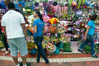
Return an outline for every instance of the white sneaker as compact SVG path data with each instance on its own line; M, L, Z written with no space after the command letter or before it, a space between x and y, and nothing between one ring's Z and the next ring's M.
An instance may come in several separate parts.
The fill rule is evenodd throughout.
M22 66L27 66L27 64L26 64Z
M7 51L4 51L6 52L2 55L7 55L11 52Z
M20 66L20 64L15 65L18 66Z

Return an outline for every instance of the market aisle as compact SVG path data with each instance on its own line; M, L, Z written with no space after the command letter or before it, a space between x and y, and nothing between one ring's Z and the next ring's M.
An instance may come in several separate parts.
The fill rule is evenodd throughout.
M66 57L62 58L49 58L49 60L51 63L56 62L61 62L59 63L66 62L79 62L92 61L99 61L99 58L94 58L88 57L84 57L72 58L73 57L69 58L64 58ZM12 57L0 56L0 60L5 60L6 62L6 60L10 61L14 61L12 59ZM36 58L27 58L27 62L36 62ZM39 59L42 61L40 62L44 62L43 58ZM20 63L22 61L20 57L19 58Z
M35 63L31 63L31 66L99 66L99 61L94 61L90 62L76 62L68 63L70 62L62 63L51 63L48 65L47 65L44 63L38 63L40 64ZM15 66L15 64L11 61L0 61L0 66Z
M47 65L45 64L43 59L41 57L41 61L40 66L98 66L99 64L99 58L91 58L91 55L89 54L82 54L78 53L80 54L64 54L54 55L56 54L52 55L48 55L48 56L50 63L51 64ZM15 66L10 55L3 56L2 54L5 52L2 52L4 51L0 52L0 66ZM27 61L31 63L32 66L39 66L39 64L35 63L36 61L36 55L27 54L29 55L26 57L28 57ZM21 61L21 59L19 58L20 63ZM99 54L98 55L99 57Z

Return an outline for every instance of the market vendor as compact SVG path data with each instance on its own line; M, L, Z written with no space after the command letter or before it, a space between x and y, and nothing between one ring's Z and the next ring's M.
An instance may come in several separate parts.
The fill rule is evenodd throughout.
M94 47L95 43L94 45L94 39L95 27L95 21L97 17L97 15L93 15L91 16L90 17L90 21L88 23L86 33L85 31L84 41L80 46L78 50L79 51L83 53L84 51L83 50L84 46L90 42L91 50L91 56L94 58L98 58L98 57L95 53Z

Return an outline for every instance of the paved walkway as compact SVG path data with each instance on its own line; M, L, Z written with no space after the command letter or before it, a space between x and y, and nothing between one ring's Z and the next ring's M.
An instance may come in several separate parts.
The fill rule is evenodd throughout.
M50 64L49 65L45 64L43 59L41 57L41 63L37 64L36 61L36 56L38 55L34 55L28 54L27 58L28 57L27 61L32 64L30 65L32 66L99 66L99 58L92 58L90 54L66 54L52 55L48 55L47 57L49 58ZM5 52L1 51L0 54L0 66L15 66L15 64L14 64L12 59L10 55L11 54L9 54L5 56L3 56L3 53ZM20 57L19 59L20 63L22 61Z
M31 66L99 66L99 61L93 61L91 62L71 62L59 63L51 63L48 65L44 63L38 63L40 64L35 63L31 63ZM15 66L15 64L11 61L0 61L0 66Z

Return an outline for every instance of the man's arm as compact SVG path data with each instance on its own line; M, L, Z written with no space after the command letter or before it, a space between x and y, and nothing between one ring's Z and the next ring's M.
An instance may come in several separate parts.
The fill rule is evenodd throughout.
M84 40L88 39L87 38L87 35L90 28L90 26L88 26L86 32L85 33Z
M28 37L25 24L26 24L26 23L22 14L20 14L20 23L22 27L25 37Z
M25 37L28 37L26 29L25 23L23 23L21 24Z

